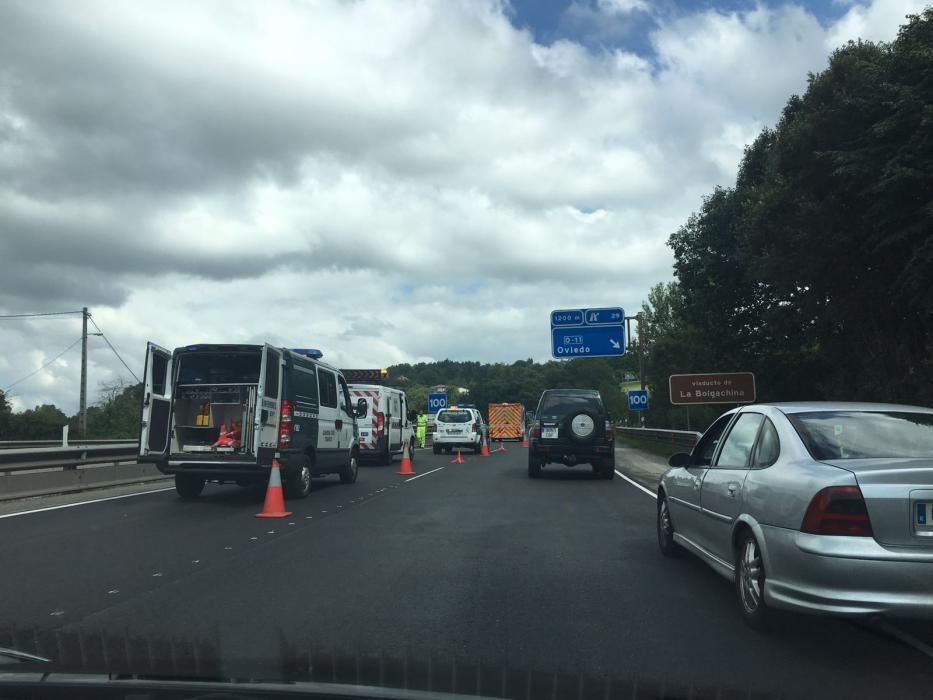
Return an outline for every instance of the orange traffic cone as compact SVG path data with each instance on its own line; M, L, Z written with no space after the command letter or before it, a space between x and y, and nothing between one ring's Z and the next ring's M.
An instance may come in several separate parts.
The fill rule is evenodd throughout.
M283 518L291 515L293 513L285 511L285 507L279 461L273 458L269 482L262 512L256 515L256 517L265 518Z
M529 446L529 445L527 437L527 433L523 433L522 444L521 442L521 447L526 448L530 447Z
M485 434L483 438L480 456L482 457L489 457L490 453Z
M465 462L462 458L460 449L458 449L456 459L452 460L451 463L454 464L464 464Z
M415 473L412 467L412 463L409 450L409 444L406 440L403 447L403 451L400 469L396 474L409 476L415 474Z

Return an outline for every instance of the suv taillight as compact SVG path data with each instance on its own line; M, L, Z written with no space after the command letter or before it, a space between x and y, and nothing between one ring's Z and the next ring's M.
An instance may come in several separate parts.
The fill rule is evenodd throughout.
M478 432L479 430L479 424L478 422L474 422L472 426L472 431L474 432Z
M613 427L611 421L607 420L605 422L605 440L608 442L612 442L613 438Z
M809 534L871 537L873 533L864 498L858 486L835 486L822 489L813 498L808 507L801 526L801 531Z
M291 401L283 400L280 407L280 415L278 445L279 448L286 448L291 446L293 420L293 410Z
M535 423L532 428L531 433L531 437L535 439L539 439L541 434L540 424Z

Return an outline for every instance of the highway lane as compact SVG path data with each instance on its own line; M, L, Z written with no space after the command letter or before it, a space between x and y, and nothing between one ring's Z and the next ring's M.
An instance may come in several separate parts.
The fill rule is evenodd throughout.
M594 480L587 472L548 468L540 481L526 478L524 449L509 444L509 451L484 459L470 455L464 465L450 465L450 458L419 450L415 465L420 477L408 481L387 467L364 467L355 486L323 481L307 500L288 503L293 517L272 522L255 519L263 494L232 487L211 487L200 502L186 503L165 492L0 520L0 557L7 573L0 602L0 628L38 626L40 643L52 632L201 640L232 669L259 667L278 673L283 649L321 647L343 653L405 655L413 659L460 659L493 667L530 668L680 684L826 697L928 697L933 683L933 661L915 650L845 621L787 615L769 636L747 630L736 614L730 586L695 558L662 559L655 544L654 500L623 480Z

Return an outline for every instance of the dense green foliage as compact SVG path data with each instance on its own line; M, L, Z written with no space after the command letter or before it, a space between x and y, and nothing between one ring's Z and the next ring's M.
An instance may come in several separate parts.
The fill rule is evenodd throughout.
M656 287L645 304L649 381L655 391L654 423L675 422L685 409L672 409L666 399L667 377L674 372L748 370L757 373L759 400L844 399L929 403L933 375L933 9L910 18L892 44L850 43L832 54L827 70L810 78L806 94L790 98L775 129L765 129L746 150L734 187L716 189L683 227L671 236L677 283Z

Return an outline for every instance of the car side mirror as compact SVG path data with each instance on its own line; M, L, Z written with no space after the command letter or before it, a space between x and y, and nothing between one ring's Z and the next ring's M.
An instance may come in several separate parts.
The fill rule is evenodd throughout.
M365 398L360 398L357 403L355 413L357 418L363 418L367 416L368 410L368 403Z
M692 462L692 456L688 453L676 453L669 458L669 466L674 467L688 467Z

